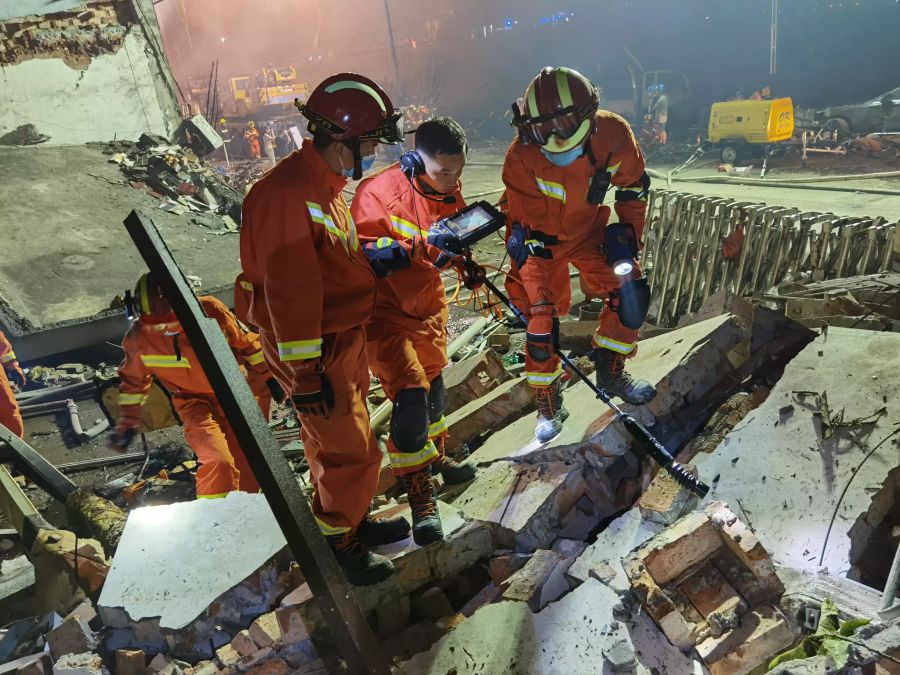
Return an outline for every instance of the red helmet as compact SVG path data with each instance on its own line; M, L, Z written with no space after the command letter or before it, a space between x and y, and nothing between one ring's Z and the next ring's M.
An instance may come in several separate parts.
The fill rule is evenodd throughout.
M341 73L330 77L318 85L305 103L295 102L299 110L309 121L309 130L314 133L318 131L324 132L336 141L377 140L386 143L400 143L404 136L402 110L394 108L385 91L375 82L361 75L353 73Z
M165 298L156 276L151 273L145 273L139 278L134 291L134 296L130 299L126 293L126 310L130 318L138 318L141 322L153 325L174 323L178 321L169 303Z
M594 116L599 106L599 91L586 77L573 69L560 67L545 67L529 84L522 104L513 104L513 125L518 128L521 142L540 144L546 151L557 153L567 151L582 143L592 130Z

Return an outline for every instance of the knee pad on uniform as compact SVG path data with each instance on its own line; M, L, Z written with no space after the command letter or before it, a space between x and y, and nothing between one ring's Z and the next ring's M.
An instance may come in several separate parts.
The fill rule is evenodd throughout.
M650 286L645 278L627 281L618 291L618 312L620 321L627 329L638 329L643 323L650 306Z
M429 419L432 423L438 421L446 409L448 402L448 395L441 373L430 383L430 389L428 393L428 409Z
M429 423L427 393L423 387L400 390L395 398L390 425L390 431L393 442L397 449L404 453L411 453L420 450L428 440L428 429Z
M559 320L556 316L534 315L530 321L526 335L526 348L530 357L537 361L547 361L552 357L559 345Z

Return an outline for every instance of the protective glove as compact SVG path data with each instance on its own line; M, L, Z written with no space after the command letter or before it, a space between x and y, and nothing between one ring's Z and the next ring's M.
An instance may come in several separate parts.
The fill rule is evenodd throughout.
M506 243L506 248L511 258L516 264L520 270L528 260L529 252L526 243L527 234L524 228L520 223L514 222L511 227L510 235Z
M127 450L134 438L137 432L136 423L132 420L122 420L117 424L112 433L109 440L109 447L117 452L123 453Z
M318 376L318 388L314 390L300 392L292 394L291 398L298 413L302 415L323 417L327 419L329 411L334 407L335 402L333 390L330 382L325 373L321 372L317 374Z
M16 384L20 391L24 389L27 384L27 378L24 371L20 366L18 361L12 361L4 365L5 370L6 368L7 375L12 382Z
M395 271L410 267L410 254L397 240L386 237L382 237L375 241L367 243L363 246L363 251L377 277L385 278Z
M286 399L286 393L278 381L274 378L270 378L265 382L273 399L278 403L283 403Z
M460 246L459 239L454 235L439 227L432 226L429 230L427 238L427 243L452 257L463 254L463 252Z

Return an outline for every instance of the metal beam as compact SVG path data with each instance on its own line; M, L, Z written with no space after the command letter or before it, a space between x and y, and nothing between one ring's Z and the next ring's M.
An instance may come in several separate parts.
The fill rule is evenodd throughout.
M158 275L162 287L244 452L291 550L299 564L337 645L338 651L347 662L351 673L369 672L387 675L391 672L380 646L357 603L331 550L318 528L308 503L299 488L297 480L260 410L216 321L205 316L195 295L149 216L133 210L125 221L126 228L149 269Z
M6 446L9 459L17 470L53 497L63 503L70 494L78 489L76 485L60 472L55 466L2 424L0 424L0 448Z
M4 466L0 466L0 509L21 537L26 546L30 550L38 532L43 529L52 529L52 526L47 523ZM0 427L5 428L1 423Z

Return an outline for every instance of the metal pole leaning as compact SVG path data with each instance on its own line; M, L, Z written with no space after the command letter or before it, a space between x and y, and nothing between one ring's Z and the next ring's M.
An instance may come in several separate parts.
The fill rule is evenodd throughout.
M126 228L149 269L159 276L163 291L170 303L229 421L291 550L299 564L342 656L348 662L349 672L388 675L390 670L379 643L354 599L336 559L316 524L309 505L300 490L291 469L262 414L216 321L205 316L194 293L150 218L133 210L125 221Z

